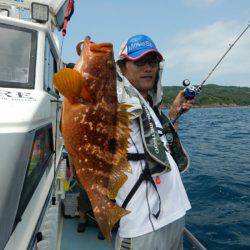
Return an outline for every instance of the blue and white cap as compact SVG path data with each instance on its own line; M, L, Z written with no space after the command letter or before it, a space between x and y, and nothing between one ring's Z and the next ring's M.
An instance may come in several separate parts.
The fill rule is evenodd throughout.
M134 61L139 59L148 53L153 52L157 53L161 62L163 59L163 58L159 51L157 49L152 39L145 35L135 35L130 38L122 45L118 60L123 60L121 59L127 58L128 60L132 60Z

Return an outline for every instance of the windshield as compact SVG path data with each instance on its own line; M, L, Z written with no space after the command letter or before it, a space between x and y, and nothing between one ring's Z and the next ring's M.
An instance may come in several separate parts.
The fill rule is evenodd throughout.
M34 88L35 65L36 51L36 32L31 30L26 29L12 26L8 25L0 24L0 62L1 60L0 69L0 87Z

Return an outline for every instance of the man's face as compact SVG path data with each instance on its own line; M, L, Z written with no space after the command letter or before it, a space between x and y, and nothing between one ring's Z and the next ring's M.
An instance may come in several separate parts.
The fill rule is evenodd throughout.
M140 93L144 95L144 97L147 96L148 91L152 89L154 86L158 72L159 68L159 60L156 54L154 53L149 53L136 61L126 61L126 62L122 70L124 75L129 81Z

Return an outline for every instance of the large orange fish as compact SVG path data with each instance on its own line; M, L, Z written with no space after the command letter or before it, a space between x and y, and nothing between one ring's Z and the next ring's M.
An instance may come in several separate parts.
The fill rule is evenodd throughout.
M66 148L71 156L77 177L86 191L91 202L94 214L101 230L106 239L111 239L111 230L114 225L120 218L129 212L110 201L115 198L120 187L124 184L127 179L125 172L131 172L131 168L126 158L130 129L129 114L126 110L130 107L125 104L119 104L117 100L116 87L116 71L113 53L113 46L109 43L91 43L89 36L85 40L78 44L77 49L80 58L73 69L63 69L53 77L53 82L57 89L64 97L62 120L62 133ZM81 45L84 46L81 52Z

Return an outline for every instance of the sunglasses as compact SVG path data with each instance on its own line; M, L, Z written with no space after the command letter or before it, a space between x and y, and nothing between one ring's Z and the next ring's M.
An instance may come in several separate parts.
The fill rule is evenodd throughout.
M147 64L151 67L158 67L160 60L156 57L148 57L144 58L146 57L143 58L132 62L136 65L136 66L141 67L146 65Z

